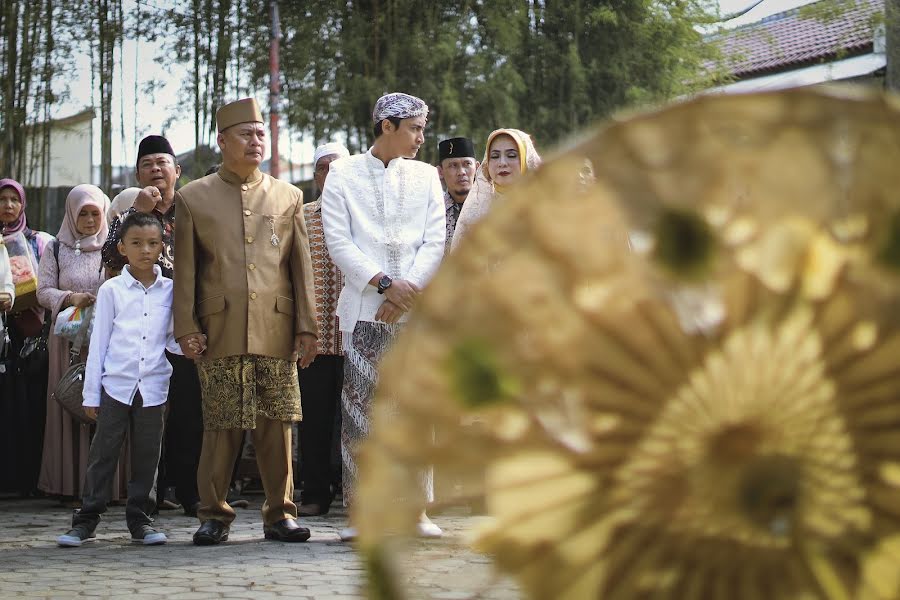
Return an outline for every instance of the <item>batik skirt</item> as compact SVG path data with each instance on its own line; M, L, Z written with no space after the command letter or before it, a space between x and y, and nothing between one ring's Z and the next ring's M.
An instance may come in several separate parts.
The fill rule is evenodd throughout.
M239 355L210 360L196 361L201 386L204 429L208 431L232 429L255 429L258 413L272 420L288 422L300 421L302 416L297 369L295 361L257 355Z
M378 365L403 325L361 321L356 324L352 336L344 336L345 354L344 379L341 400L342 419L341 428L343 502L346 507L353 502L357 478L356 452L369 433L375 391L378 381ZM420 474L423 502L433 501L433 473L430 468ZM378 402L390 402L390 398L380 398Z

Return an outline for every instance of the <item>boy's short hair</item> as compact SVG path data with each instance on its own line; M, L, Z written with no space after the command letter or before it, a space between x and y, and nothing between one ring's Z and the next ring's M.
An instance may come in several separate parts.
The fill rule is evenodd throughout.
M158 228L161 236L163 235L163 227L160 221L153 215L146 213L135 211L128 215L123 222L119 234L119 239L123 240L128 230L134 227L145 227L149 226Z

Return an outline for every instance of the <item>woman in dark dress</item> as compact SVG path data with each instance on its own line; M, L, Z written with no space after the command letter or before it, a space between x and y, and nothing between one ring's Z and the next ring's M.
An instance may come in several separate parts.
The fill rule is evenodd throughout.
M10 345L0 371L0 423L0 492L14 492L25 496L36 492L41 460L45 416L48 367L46 345L33 343L42 335L44 310L38 306L19 311L14 303L12 310L7 316ZM0 225L3 237L21 232L28 242L35 260L34 270L37 274L40 257L46 249L51 249L52 235L28 228L25 214L26 196L21 184L11 179L0 179ZM16 297L16 304L26 299Z

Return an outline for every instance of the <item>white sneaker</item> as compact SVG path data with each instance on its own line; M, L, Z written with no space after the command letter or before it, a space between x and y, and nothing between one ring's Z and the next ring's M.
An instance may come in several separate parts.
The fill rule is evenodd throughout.
M132 532L132 543L147 545L159 545L167 543L167 536L163 533L154 529L148 525L142 525L139 528Z
M358 536L358 532L356 528L352 527L346 527L339 532L339 536L341 541L348 542L354 541Z
M424 521L419 521L416 525L416 530L419 537L426 538L441 538L444 532L435 524L429 520Z
M66 534L62 535L57 538L58 545L62 547L80 547L83 543L96 541L96 538L93 533L82 529L73 528Z

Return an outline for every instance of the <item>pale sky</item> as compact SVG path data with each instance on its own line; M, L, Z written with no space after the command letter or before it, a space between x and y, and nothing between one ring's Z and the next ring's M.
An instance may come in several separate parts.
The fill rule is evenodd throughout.
M181 64L158 65L154 60L159 50L159 44L126 40L123 50L124 73L120 73L118 67L118 54L114 86L112 152L114 165L134 165L138 141L146 135L165 133L177 154L191 150L194 144L193 106L179 105L177 101L180 90L189 77L187 68ZM70 100L56 107L54 117L59 118L74 114L92 105L96 106L93 164L100 164L100 141L99 96L95 90L92 103L90 59L86 52L76 58L76 67L69 81ZM290 155L292 162L303 163L311 161L314 149L311 142L306 142L296 133L288 130L283 116L280 123L279 151L283 160ZM139 76L138 91L148 82L155 82L153 93L135 99L135 71ZM260 91L257 97L267 119L268 93L268 89ZM156 0L155 6L182 6L184 2ZM124 0L123 9L126 15L134 10L134 0ZM166 131L162 131L163 123L173 115L178 115ZM124 140L120 132L122 112L124 112ZM135 134L135 121L137 121L137 138ZM266 158L271 154L267 147Z
M113 106L113 164L133 165L138 141L145 135L162 133L162 124L173 115L178 115L165 134L178 154L192 149L194 144L192 106L178 106L177 99L179 90L188 77L186 67L178 64L161 66L153 60L158 50L158 45L145 42L125 41L123 58L124 73L116 73ZM69 85L70 101L56 107L55 118L68 116L92 105L90 64L87 53L77 58L75 71ZM313 145L297 133L288 130L282 117L279 148L282 157L301 164L312 160ZM769 15L810 3L817 0L763 0L761 4L739 18L728 22L726 26L737 26L756 21ZM734 13L752 4L756 0L719 0L721 14ZM135 99L135 70L139 77L138 87L142 88L147 81L156 81L156 86L152 94ZM99 134L99 116L94 122L95 137L94 164L100 163ZM268 90L261 90L257 98L264 109L268 104ZM157 0L156 6L182 6L182 2ZM124 0L124 9L126 14L134 10L134 0ZM124 140L120 134L121 112L119 107L124 107ZM95 99L95 103L99 115L99 101ZM135 121L137 121L137 137L135 137Z
M757 21L767 16L801 6L812 3L819 0L763 0L760 4L752 9L746 14L727 23L726 26L738 26ZM719 0L721 14L725 15L737 12L753 4L757 0Z

